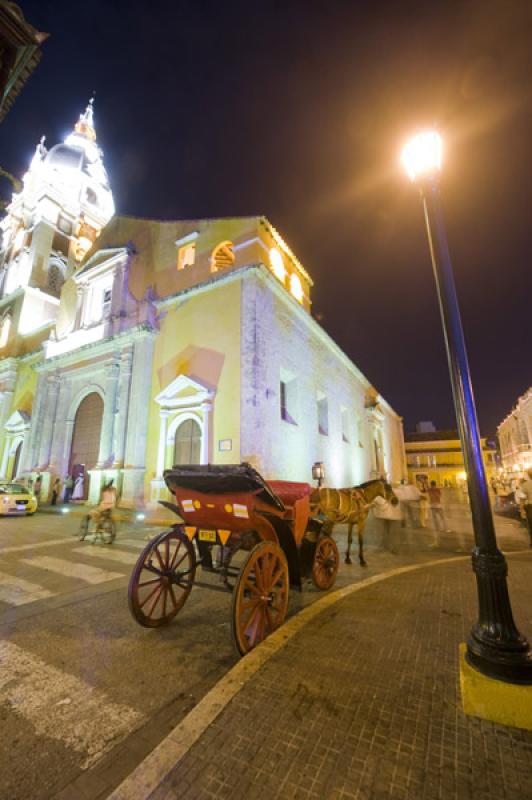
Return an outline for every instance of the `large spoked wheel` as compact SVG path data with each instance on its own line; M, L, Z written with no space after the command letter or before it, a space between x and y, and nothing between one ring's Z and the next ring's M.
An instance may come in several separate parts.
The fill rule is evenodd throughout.
M320 538L317 543L312 568L312 578L313 582L318 589L325 590L330 588L335 582L339 566L339 555L337 545L332 537L325 535Z
M288 565L284 553L275 542L263 541L256 545L250 552L239 575L233 591L231 624L234 641L239 654L244 655L256 646L284 622L288 603L289 581Z
M130 611L137 622L146 627L158 627L168 624L176 615L183 606L191 590L194 581L196 566L196 558L193 546L185 534L176 528L162 534L148 544L139 557L129 581L128 598Z

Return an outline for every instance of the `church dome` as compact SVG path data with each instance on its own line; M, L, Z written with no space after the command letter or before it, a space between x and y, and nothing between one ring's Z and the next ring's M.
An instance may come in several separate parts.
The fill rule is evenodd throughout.
M45 158L45 163L57 169L68 168L66 169L82 170L85 165L86 155L82 148L62 143L56 145L50 149Z

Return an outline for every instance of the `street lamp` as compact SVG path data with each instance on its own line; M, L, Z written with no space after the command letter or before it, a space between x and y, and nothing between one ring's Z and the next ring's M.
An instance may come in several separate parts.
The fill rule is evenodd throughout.
M490 504L468 362L450 256L447 243L439 190L439 176L443 150L441 137L435 131L425 131L413 138L405 147L402 154L402 162L411 180L416 182L420 190L444 334L457 421L466 470L475 539L472 561L477 583L479 610L478 620L471 630L467 645L466 657L470 665L489 677L515 683L532 684L532 654L528 641L518 630L513 619L507 585L507 565L505 557L498 548Z
M317 481L317 488L321 488L322 485L325 478L325 470L323 462L315 462L312 467L312 476L313 480Z

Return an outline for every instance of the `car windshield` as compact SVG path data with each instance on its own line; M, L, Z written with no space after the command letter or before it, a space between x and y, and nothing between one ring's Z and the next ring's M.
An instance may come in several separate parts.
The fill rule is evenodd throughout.
M0 493L9 494L27 494L28 490L24 486L16 484L5 484L0 486Z

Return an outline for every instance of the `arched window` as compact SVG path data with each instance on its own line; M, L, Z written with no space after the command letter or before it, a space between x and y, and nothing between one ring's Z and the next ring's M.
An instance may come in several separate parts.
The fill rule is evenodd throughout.
M63 283L63 270L56 264L52 264L49 268L47 286L48 292L56 297L59 297Z
M298 302L303 302L303 291L301 282L299 277L296 273L292 273L290 277L290 290L292 294Z
M233 248L233 243L229 241L226 241L219 244L213 251L211 258L211 268L213 272L230 267L234 264L235 258Z
M9 336L10 329L11 325L11 316L7 313L0 322L0 348L4 348L6 346Z
M176 430L174 449L174 465L187 464L200 464L201 448L201 429L199 424L195 420L189 419L181 423Z

